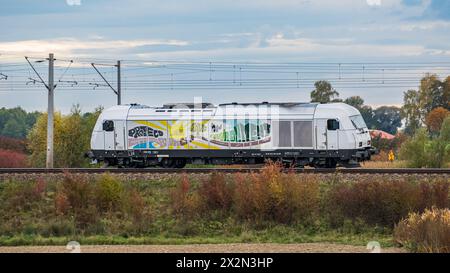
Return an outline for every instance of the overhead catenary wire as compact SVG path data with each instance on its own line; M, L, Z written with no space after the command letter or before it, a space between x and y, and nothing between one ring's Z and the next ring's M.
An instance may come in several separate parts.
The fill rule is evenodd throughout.
M450 74L450 62L332 62L265 62L223 61L184 61L162 60L130 60L121 60L123 77L121 83L128 93L139 92L152 92L162 90L258 90L296 89L302 91L311 91L316 81L321 80L330 81L335 89L358 89L397 88L401 93L403 88L417 88L420 80L427 73L433 73L443 77ZM97 77L98 73L88 66L93 62L114 67L113 60L106 58L98 58L92 59L84 58L62 58L56 60L62 62L70 62L66 65L55 65L55 73L60 75L57 83L60 88L61 92L81 92L105 89L106 85L102 79ZM0 55L0 72L8 75L8 80L0 81L0 92L4 93L9 91L20 92L30 90L39 90L38 86L26 85L30 78L30 69L26 63L22 63L14 58L4 59L4 55ZM113 71L101 71L108 78L117 72ZM63 80L70 67L72 78ZM47 59L33 56L27 58L39 61ZM39 83L35 78L33 83ZM112 85L117 83L111 80Z

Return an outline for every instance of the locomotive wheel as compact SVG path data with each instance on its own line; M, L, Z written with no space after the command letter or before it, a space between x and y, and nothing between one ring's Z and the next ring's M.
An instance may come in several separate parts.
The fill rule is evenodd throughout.
M180 169L185 167L186 165L186 160L184 159L175 159L174 162L174 164L173 164L175 168L180 168Z
M162 166L160 167L166 168L170 168L174 167L174 160L166 158L162 160L160 164Z

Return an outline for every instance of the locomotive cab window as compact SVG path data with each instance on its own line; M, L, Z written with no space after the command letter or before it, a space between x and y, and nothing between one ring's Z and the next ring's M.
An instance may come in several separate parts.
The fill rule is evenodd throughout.
M327 129L331 131L334 131L339 129L340 127L339 121L335 119L329 119L327 122Z
M103 130L109 132L114 131L114 122L110 120L107 120L103 122Z

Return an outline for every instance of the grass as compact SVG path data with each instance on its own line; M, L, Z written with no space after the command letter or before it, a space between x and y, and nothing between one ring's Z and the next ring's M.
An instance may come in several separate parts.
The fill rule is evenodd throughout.
M370 232L358 233L353 234L348 232L330 231L315 233L306 232L286 227L275 228L256 231L254 230L247 230L235 235L207 235L188 236L180 237L179 235L165 236L160 235L150 236L134 236L128 237L113 235L107 236L103 235L89 236L44 237L39 235L28 235L0 236L0 246L30 246L53 245L65 245L70 241L77 241L83 245L174 245L197 244L219 244L242 243L278 243L283 244L306 243L333 243L360 246L364 246L371 241L378 241L384 247L391 247L395 245L392 235L388 233L386 234Z

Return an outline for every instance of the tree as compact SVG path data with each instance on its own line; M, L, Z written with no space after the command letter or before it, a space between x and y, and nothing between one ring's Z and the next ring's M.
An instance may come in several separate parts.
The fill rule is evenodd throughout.
M442 107L438 107L434 109L427 115L425 123L427 126L429 131L433 134L433 133L437 133L439 132L444 121L446 117L450 116L450 111Z
M30 158L30 164L34 167L44 167L46 162L46 156L47 134L47 112L38 118L36 123L29 133L27 137L28 141L28 149L31 153ZM62 118L61 114L58 112L54 114L54 146L56 151L56 147L60 141L60 137ZM58 153L54 153L55 167L62 167L59 163L61 161L59 157L62 156Z
M54 165L57 167L83 167L88 166L88 160L84 158L84 154L90 149L90 138L95 122L100 114L101 108L97 108L95 112L82 115L79 105L74 105L69 116L63 116L59 113L55 113L54 120ZM41 167L45 166L46 156L47 115L48 114L42 114L38 119L35 125L28 135L29 145L29 149L31 152L30 161L33 166L37 167Z
M377 129L377 125L374 119L374 113L372 107L365 105L364 104L364 100L359 96L353 96L348 98L343 102L354 107L359 110L366 124L369 129Z
M424 118L434 109L438 107L444 107L448 104L448 100L444 102L444 84L439 79L437 75L433 74L428 74L422 78L420 85L419 94L419 104L421 108L422 114L422 118Z
M28 132L35 123L37 118L40 114L39 112L35 112L29 113L25 112L22 108L18 107L12 109L0 108L0 135L9 137L22 139L25 138Z
M310 95L311 97L311 102L324 103L329 103L333 101L336 102L338 98L339 94L332 86L328 81L317 81L315 84L315 90L312 91Z
M443 83L443 90L442 101L444 102L443 105L444 108L450 111L450 76L448 76Z
M421 117L420 101L419 92L413 90L409 90L404 93L404 104L402 108L402 117L405 118L405 132L409 135L414 135L418 128L420 128L422 124Z
M359 110L361 110L364 105L364 100L359 96L353 96L344 100L344 104L345 103L354 107L358 109Z
M391 106L384 106L377 108L374 112L374 119L376 124L376 128L395 135L397 132L398 128L402 126L401 110L400 108Z

